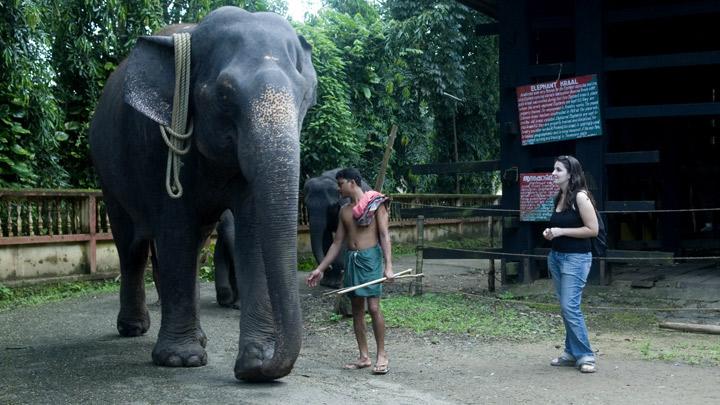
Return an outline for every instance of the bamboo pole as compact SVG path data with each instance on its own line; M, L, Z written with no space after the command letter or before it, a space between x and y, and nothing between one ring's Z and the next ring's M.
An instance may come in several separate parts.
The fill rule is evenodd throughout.
M339 289L330 291L323 294L324 295L338 294L339 295L372 285L376 284L381 283L387 280L387 277L383 277L378 279L361 284L356 286L344 288ZM412 269L408 269L401 272L395 274L394 279L412 271Z

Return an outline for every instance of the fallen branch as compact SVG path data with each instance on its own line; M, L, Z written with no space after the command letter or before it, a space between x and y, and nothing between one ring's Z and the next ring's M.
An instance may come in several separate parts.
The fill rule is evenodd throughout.
M720 334L720 325L695 324L685 323L667 322L663 322L659 324L659 328L676 330L680 331L697 333L714 334Z
M387 280L387 277L383 277L378 279L362 284L356 286L344 288L339 289L330 291L323 294L323 296L335 294L341 295L367 286L376 284L381 283ZM409 272L413 269L407 269L394 275L393 279L396 279Z

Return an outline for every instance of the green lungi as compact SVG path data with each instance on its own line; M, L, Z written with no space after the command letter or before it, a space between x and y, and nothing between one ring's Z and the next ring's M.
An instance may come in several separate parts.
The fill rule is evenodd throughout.
M343 279L343 287L351 287L363 284L367 282L376 280L383 277L384 270L382 250L379 245L370 248L361 250L347 250L345 256L345 271ZM382 284L378 283L349 292L348 295L362 297L374 297L382 295Z

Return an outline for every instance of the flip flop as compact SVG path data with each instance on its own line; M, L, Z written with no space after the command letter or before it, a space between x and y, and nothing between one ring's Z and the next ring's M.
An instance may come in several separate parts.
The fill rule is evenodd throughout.
M377 365L373 368L372 373L376 375L383 375L388 373L389 371L389 369L388 364L380 364L382 365Z
M366 364L352 363L348 363L343 366L343 369L348 370L357 370L369 367L371 366L371 363Z

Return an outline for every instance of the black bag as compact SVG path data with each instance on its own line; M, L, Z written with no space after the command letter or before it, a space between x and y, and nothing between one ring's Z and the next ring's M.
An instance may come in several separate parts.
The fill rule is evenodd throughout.
M593 258L602 257L606 257L607 251L607 231L601 215L596 210L596 214L598 223L598 232L597 236L591 239L591 250Z

